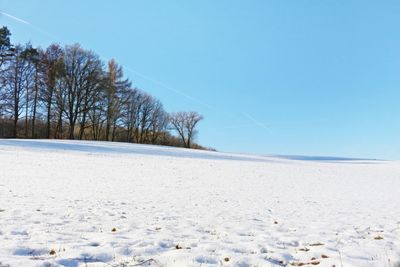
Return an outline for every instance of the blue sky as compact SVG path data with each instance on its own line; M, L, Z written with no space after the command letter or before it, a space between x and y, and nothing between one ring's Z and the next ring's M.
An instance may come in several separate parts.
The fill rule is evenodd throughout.
M0 11L25 20L29 25L1 14L0 23L9 27L13 35L13 43L30 41L35 45L46 46L53 42L64 44L79 42L86 48L92 49L105 59L114 58L124 67L126 76L130 77L134 85L147 91L161 100L168 111L194 110L204 115L205 120L200 124L198 142L225 151L265 154L295 154L400 159L400 1L339 0L245 1L222 0L218 1L137 1L25 0L0 0Z

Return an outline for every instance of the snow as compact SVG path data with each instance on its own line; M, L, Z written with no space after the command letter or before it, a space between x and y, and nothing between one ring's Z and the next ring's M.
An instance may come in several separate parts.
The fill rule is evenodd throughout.
M400 266L400 162L353 159L309 157L283 157L244 155L190 150L175 148L118 143L32 140L0 140L0 266L261 266L358 266Z

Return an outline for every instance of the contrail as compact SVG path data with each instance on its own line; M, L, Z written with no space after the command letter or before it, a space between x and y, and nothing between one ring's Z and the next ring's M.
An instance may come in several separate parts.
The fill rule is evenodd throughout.
M260 127L266 130L270 133L270 130L266 125L259 121L249 114L244 112L241 113L251 121Z
M27 25L31 25L31 23L27 21L12 15L4 12L2 11L0 11L0 14L12 19L19 22Z
M171 87L157 80L137 71L126 65L120 65L124 68L123 69L128 71L133 74L133 75L138 76L152 83L170 91L174 93L184 97L187 99L197 103L211 110L215 110L213 107L202 101L198 99L186 94L181 91ZM101 59L107 62L111 57L100 56Z
M12 19L18 22L29 26L37 31L38 31L52 38L55 38L55 36L46 31L41 28L40 28L25 20L2 11L0 11L0 15L2 15ZM58 39L57 37L56 39Z
M124 68L125 69L136 75L141 77L149 81L166 89L184 97L205 107L216 112L220 112L217 109L198 99L186 94L159 81L141 73L140 73L125 65ZM269 133L271 133L271 130L264 124L256 119L252 116L247 113L242 112L242 113L246 118L252 122L252 125L255 125L265 130ZM240 125L236 125L238 126L234 126L234 128L238 128L243 127ZM229 115L233 115L232 113ZM248 126L250 125L245 125Z
M205 107L206 107L211 110L215 110L213 107L202 101L198 99L184 93L183 92L173 88L159 81L141 73L140 73L125 65L124 68L129 71L135 75L139 76L147 80L164 88L175 93L184 97Z
M178 90L167 85L159 81L141 73L140 73L125 65L124 68L125 69L129 71L135 75L139 76L149 81L166 89L184 97L205 107L218 113L217 109L202 101ZM252 122L252 124L262 128L268 132L269 133L271 133L270 129L264 124L256 119L252 116L247 113L242 112L242 113L246 118ZM238 125L237 128L241 127L242 126Z

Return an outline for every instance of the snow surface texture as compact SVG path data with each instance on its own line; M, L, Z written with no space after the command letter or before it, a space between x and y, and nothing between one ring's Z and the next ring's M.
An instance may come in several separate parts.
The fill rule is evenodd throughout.
M0 266L250 266L379 266L398 267L400 258L400 163L387 161L347 160L332 158L267 157L206 152L164 147L116 143L63 141L0 140Z

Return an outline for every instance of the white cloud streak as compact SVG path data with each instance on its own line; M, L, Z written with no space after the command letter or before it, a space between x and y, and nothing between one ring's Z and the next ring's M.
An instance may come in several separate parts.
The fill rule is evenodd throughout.
M31 23L27 21L12 15L2 11L0 11L0 14L7 17L12 19L16 21L27 25L31 25Z
M125 65L124 68L133 74L149 81L174 93L184 97L185 98L203 106L213 111L217 112L219 111L215 108L197 98L195 98L183 92L169 86L159 81L141 73L136 71L129 67ZM253 125L257 126L265 130L269 133L271 133L271 132L270 128L265 125L265 124L259 121L249 114L247 113L242 112L242 113L252 124ZM234 125L236 126L229 126L231 127L236 128L247 127L251 125Z
M47 36L55 39L59 39L56 37L52 34L41 28L36 26L29 22L25 20L10 14L2 11L0 11L0 15L2 15L20 23L27 25L37 31Z
M244 112L242 114L255 124L260 127L266 130L270 133L270 129L263 123L259 121L249 114Z
M197 98L191 96L181 91L171 87L159 81L141 73L140 73L125 65L124 68L133 74L151 82L161 87L184 97L185 98L203 106L211 110L217 111L213 108L213 107L204 102Z

